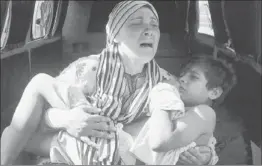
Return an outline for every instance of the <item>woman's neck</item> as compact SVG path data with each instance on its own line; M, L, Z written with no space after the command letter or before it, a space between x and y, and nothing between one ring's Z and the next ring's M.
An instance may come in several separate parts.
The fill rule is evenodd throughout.
M125 69L125 71L127 74L134 75L142 72L145 64L143 63L141 63L141 61L139 59L131 58L130 57L123 54L121 54L122 61Z

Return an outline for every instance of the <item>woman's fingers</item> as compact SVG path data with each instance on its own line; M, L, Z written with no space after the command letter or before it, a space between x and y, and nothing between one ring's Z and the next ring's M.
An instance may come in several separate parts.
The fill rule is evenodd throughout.
M198 146L200 147L196 147L193 149L199 150L200 153L207 153L211 154L211 148L207 146Z
M101 131L94 130L93 129L90 133L91 136L99 138L110 139L114 138L115 134L114 136L114 133L109 133Z
M183 152L182 154L180 154L178 162L177 161L176 165L192 165L193 164L184 154Z
M190 152L189 151L185 151L187 152L184 152L185 158L186 156L186 160L189 164L190 163L191 166L192 164L195 165L202 165L201 161L199 160L202 160L198 158Z
M108 122L101 122L97 123L94 123L90 124L90 128L92 128L94 130L109 131L116 131L116 129L113 124L109 124Z
M210 161L212 154L211 156L211 151L210 147L206 146L199 146L201 147L197 147L189 149L188 151L191 155L195 156L195 159L196 157L198 161L202 164L206 164Z
M80 140L93 147L94 148L99 149L99 148L98 144L97 144L89 139L87 136L82 136L81 135Z
M185 152L180 155L179 162L180 163L187 165L206 165L210 159L211 155L211 152L209 147L194 147L196 148L192 148Z
M104 116L98 115L92 115L88 116L88 122L92 122L90 121L98 123L101 122L109 122L112 120L109 118Z
M96 114L100 113L101 111L101 109L96 107L90 106L92 105L86 105L88 106L84 106L83 109L84 111L91 114L91 113Z

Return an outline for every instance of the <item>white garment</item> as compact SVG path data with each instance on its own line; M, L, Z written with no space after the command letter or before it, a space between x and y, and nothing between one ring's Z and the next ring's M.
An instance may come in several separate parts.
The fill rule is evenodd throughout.
M181 153L185 152L187 150L196 146L196 142L193 142L184 147L166 152L157 153L157 152L152 151L150 147L149 148L148 138L149 122L147 122L139 134L130 150L137 158L148 165L176 165L177 162ZM216 139L212 136L209 141L208 145L212 150L212 159L211 159L209 164L207 165L214 165L218 162L218 158L216 154L215 149Z
M150 147L148 141L149 136L148 131L149 133L149 128L150 118L143 127L130 150L138 159L145 163L149 165L175 165L179 158L180 154L196 146L196 142L192 142L184 147L173 150L166 152L160 152L162 153L154 152ZM174 120L180 117L184 116L185 112L184 104L180 98L179 92L175 86L168 83L158 83L152 90L149 97L150 103L149 102L150 111L157 109L168 110L172 111L172 115L171 119ZM213 157L210 164L214 165L219 160L215 153L215 147L216 141L214 137L211 137L208 145L212 148L212 155Z
M119 155L121 159L121 165L135 165L136 161L136 159L134 155L129 151L132 146L134 143L134 141L131 135L126 132L121 129L123 129L123 125L119 123L118 125L117 123L118 140L119 141L118 148Z

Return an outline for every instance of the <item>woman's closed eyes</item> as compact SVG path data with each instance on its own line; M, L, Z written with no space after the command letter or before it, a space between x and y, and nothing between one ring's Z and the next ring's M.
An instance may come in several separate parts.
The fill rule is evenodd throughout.
M142 17L139 17L137 18L130 19L129 24L129 26L133 26L145 24L143 23L145 22ZM149 24L153 26L154 27L158 27L159 25L156 19L155 18L151 18L151 20Z

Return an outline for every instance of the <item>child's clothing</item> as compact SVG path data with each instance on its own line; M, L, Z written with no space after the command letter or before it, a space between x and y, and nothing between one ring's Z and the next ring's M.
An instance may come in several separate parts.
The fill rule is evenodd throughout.
M143 127L130 150L136 157L145 163L151 165L175 165L179 159L179 155L184 152L191 148L196 146L196 142L192 142L184 147L167 152L163 152L159 153L152 151L148 143L148 136L150 118ZM150 111L153 111L155 109L168 110L172 111L172 115L171 119L174 120L178 119L180 117L184 116L185 112L184 104L180 98L179 92L176 87L167 83L160 83L154 87L150 94L150 104L149 102ZM215 150L215 145L216 141L214 137L211 137L208 145L212 148L213 154L212 164L215 165L218 160L214 150Z

